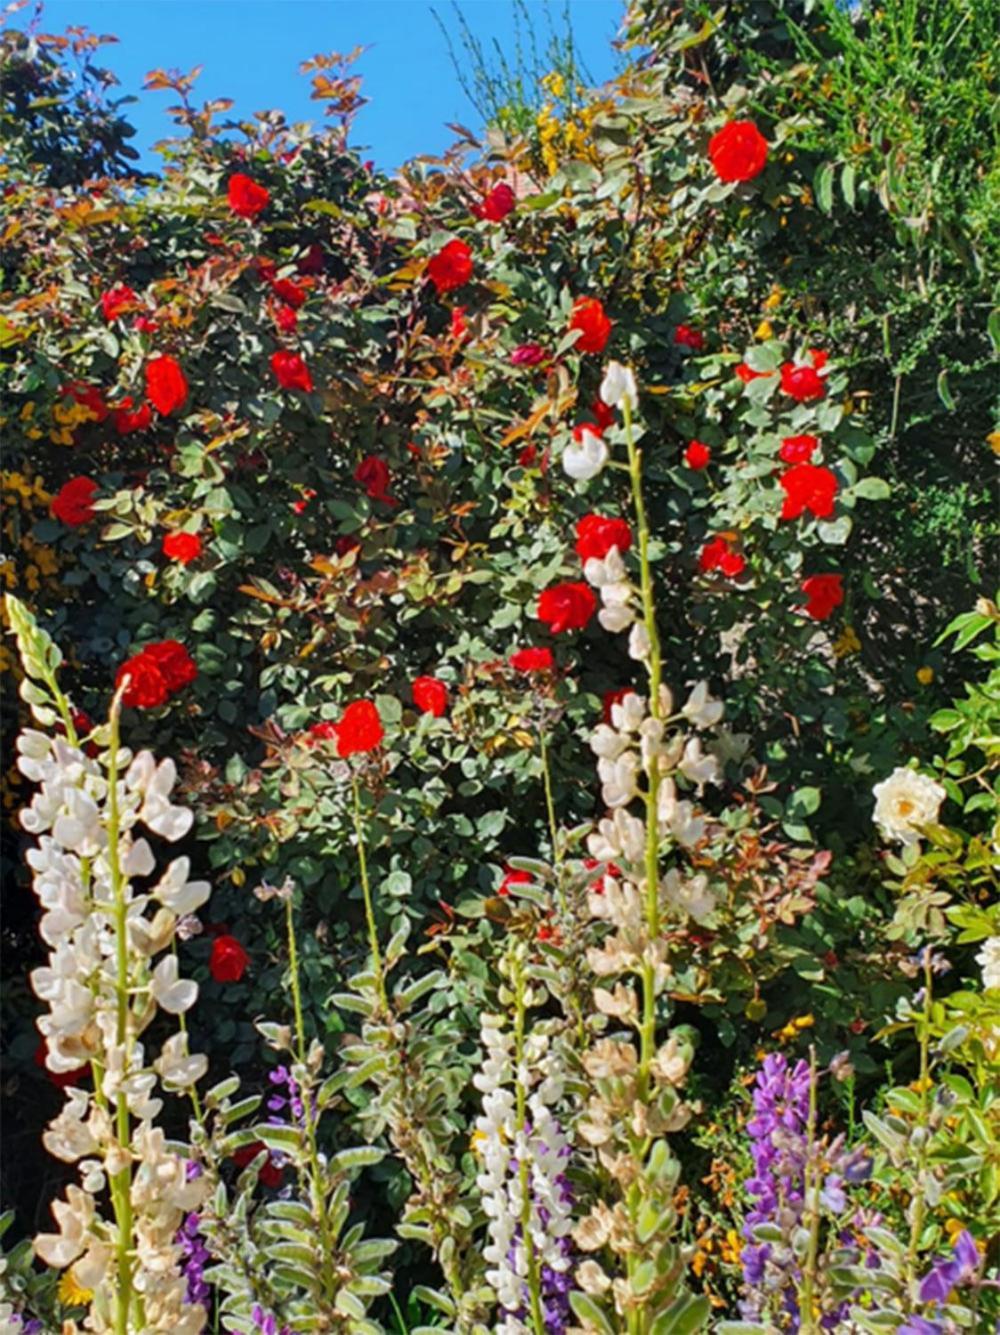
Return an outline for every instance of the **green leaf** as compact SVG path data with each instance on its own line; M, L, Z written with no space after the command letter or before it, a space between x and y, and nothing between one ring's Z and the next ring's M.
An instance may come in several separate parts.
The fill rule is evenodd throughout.
M333 1173L346 1173L377 1164L385 1157L386 1150L373 1146L360 1146L340 1151L332 1157L330 1164Z
M850 164L845 164L841 176L841 187L844 198L849 208L854 209L856 200L856 168Z
M570 1293L570 1303L575 1315L584 1321L588 1322L604 1335L615 1335L615 1331L604 1311L593 1299L581 1291L577 1290Z
M891 488L888 482L881 478L870 476L859 480L852 489L852 494L857 498L868 500L881 500L888 499L891 495Z
M948 370L946 368L941 370L937 378L937 391L939 398L944 406L950 411L955 411L956 404L948 383Z
M829 214L832 210L835 164L827 162L820 165L814 176L813 184L817 205L823 213Z

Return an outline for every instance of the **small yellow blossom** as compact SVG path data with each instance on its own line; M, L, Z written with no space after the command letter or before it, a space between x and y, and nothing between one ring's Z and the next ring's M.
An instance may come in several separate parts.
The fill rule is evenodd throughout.
M832 649L834 654L838 659L850 656L860 651L861 643L854 628L846 625L841 634L833 644Z
M929 685L935 680L935 673L932 667L925 665L918 669L916 673L917 681L922 685Z
M774 310L781 302L784 292L780 285L773 285L770 293L763 303L764 310L769 311Z
M773 334L773 329L770 321L765 319L757 326L754 336L757 340L765 341L771 338Z
M816 1023L812 1014L807 1015L795 1017L779 1030L775 1031L773 1036L780 1042L784 1043L793 1041L804 1030L810 1028Z
M68 1306L76 1307L89 1304L94 1296L93 1291L84 1287L76 1278L72 1269L67 1269L60 1279L57 1292L60 1302Z

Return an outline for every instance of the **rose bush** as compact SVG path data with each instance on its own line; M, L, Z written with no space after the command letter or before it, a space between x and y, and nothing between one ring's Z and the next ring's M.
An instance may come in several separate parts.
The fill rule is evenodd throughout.
M178 929L177 955L201 994L186 1023L220 1081L234 1068L254 1098L283 1070L286 1126L225 1128L205 1123L199 1152L233 1211L213 1206L184 1236L215 1256L229 1330L277 1329L315 1304L332 1321L391 1320L375 1258L335 1319L330 1265L294 1280L269 1253L302 1221L269 1197L286 1154L314 1236L352 1219L397 1237L396 1291L466 1330L539 1322L528 1297L586 1329L696 1328L711 1304L733 1317L749 1272L736 1253L765 1245L710 1188L737 1179L741 1079L761 1046L815 1044L820 1065L847 1049L860 1102L878 1108L880 1069L895 1062L893 1099L914 1130L941 1136L915 1184L883 1136L876 1208L917 1239L900 1274L886 1242L884 1300L904 1323L939 1319L905 1296L947 1247L949 1217L986 1242L995 1201L995 1059L985 1030L996 927L988 869L994 754L937 756L929 715L972 742L954 660L929 642L981 590L997 529L981 484L997 332L976 261L992 244L980 177L960 178L973 207L956 216L960 150L951 142L917 202L898 167L957 118L910 121L915 95L858 111L839 73L858 53L888 50L895 2L872 16L735 4L723 15L634 3L624 29L645 48L607 90L574 90L515 138L494 127L481 160L381 177L348 144L357 80L331 56L308 62L316 93L342 120L309 135L274 116L223 133L220 104L195 105L190 78L154 71L148 92L173 91L179 130L163 177L130 178L120 108L73 92L64 60L75 53L97 87L93 39L4 37L5 222L1 240L7 587L21 592L68 653L74 704L101 718L119 688L124 745L174 756L193 823L180 852L213 887L204 915ZM962 1100L972 1070L988 1093L949 1141L911 1055L944 1040L948 1025L968 1028L939 1083ZM15 983L5 1023L18 1081L40 1087L34 998ZM25 877L15 871L3 947L15 977L40 953ZM949 1178L951 1217L934 1185L979 1136L986 1211ZM936 59L971 109L977 35L966 28ZM819 1252L776 1288L840 1310L857 1286L821 1290ZM3 1188L22 1210L36 1205L32 1160L6 1157ZM661 838L643 888L635 810ZM41 1311L68 1319L76 1309L24 1270ZM267 1278L252 1295L229 1272L237 1257L257 1257ZM511 1136L539 1173L534 1206L519 1184ZM921 973L939 955L952 970L940 1008ZM734 1143L725 1160L698 1128L718 1119ZM820 1134L805 1116L802 1174L813 1174ZM280 1058L264 1053L251 1017L282 1015L264 1035ZM631 1025L641 1007L636 1045L600 1046ZM27 803L23 776L9 781L8 811ZM365 1189L347 1202L347 1169L366 1172ZM631 1107L644 1128L620 1138ZM639 1199L623 1188L640 1163Z

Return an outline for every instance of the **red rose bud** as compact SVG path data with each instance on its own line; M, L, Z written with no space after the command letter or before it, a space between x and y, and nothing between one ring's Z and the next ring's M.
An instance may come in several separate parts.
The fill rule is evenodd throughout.
M719 535L704 545L699 555L699 569L704 573L718 572L729 578L736 578L745 571L746 561L742 554L734 550L729 540Z
M501 182L493 187L485 196L481 202L473 205L471 210L476 219L494 222L501 222L512 212L516 205L516 197L511 187L506 182Z
M547 359L549 353L538 343L528 343L516 346L510 354L510 364L516 366L536 366Z
M800 587L807 599L802 611L811 619L819 621L826 620L844 600L843 580L841 574L821 574L808 577L803 580Z
M268 205L270 198L269 191L241 172L229 177L227 194L230 209L236 216L253 219L257 217Z
M445 683L431 676L422 676L415 679L412 684L412 693L414 704L420 712L430 714L436 718L442 717L447 709L449 697Z
M229 983L241 981L249 961L249 956L238 940L230 935L217 936L212 945L209 961L209 968L214 980L220 983Z
M281 388L288 390L300 390L306 393L311 393L314 387L310 372L303 358L298 354L285 349L280 349L272 355L270 362L271 368Z
M570 331L579 330L581 335L574 344L576 351L587 354L599 354L603 352L609 340L612 328L612 321L607 317L602 303L599 299L591 297L579 297L574 302L568 327Z
M508 865L504 870L504 874L500 885L497 891L498 896L508 896L512 887L530 883L532 879L530 872L512 869Z
M79 527L91 521L95 515L92 503L98 490L98 484L93 480L84 476L78 476L65 483L51 500L50 509L53 516L70 527Z
M118 284L112 288L106 291L101 295L100 302L105 320L110 323L132 309L137 303L136 293L127 284Z
M195 533L179 532L165 535L162 542L162 552L167 558L186 565L197 558L202 552L202 544L200 536Z
M148 362L145 369L146 387L146 395L153 406L162 416L169 416L184 404L188 395L188 382L181 368L172 356L159 356Z
M361 700L348 704L337 726L337 743L338 753L343 759L355 754L368 753L378 747L385 735L376 706L371 701Z
M427 275L440 294L459 288L469 281L473 272L472 253L470 247L463 240L455 239L448 243L431 258L427 266Z
M710 139L708 150L709 157L716 174L721 181L728 183L749 181L759 175L766 165L769 144L751 120L731 121Z
M152 410L149 404L143 403L135 408L133 399L127 395L113 410L113 422L115 430L118 435L128 435L148 428L152 422Z
M632 537L628 522L619 518L608 518L595 514L590 514L581 518L576 525L576 538L575 549L582 562L592 558L603 560L607 556L612 547L616 547L621 555L631 548Z
M779 479L779 484L786 493L780 516L784 520L796 519L807 511L820 520L833 515L837 488L836 476L828 468L807 464L799 464L791 467Z
M674 341L675 345L686 347L693 351L701 351L704 347L704 337L702 333L685 324L679 324L676 328L674 334Z
M516 671L524 673L543 672L551 671L554 666L554 658L551 650L546 647L528 647L514 652L508 660L510 667Z
M275 296L288 305L297 310L305 303L308 293L307 288L290 278L276 279L272 284L272 290Z
M807 354L809 361L804 363L784 363L781 368L781 390L798 402L805 402L822 398L826 391L825 370L828 354L821 351L812 351Z
M370 498L383 502L393 503L393 498L387 493L390 480L390 470L385 461L375 456L366 456L357 466L353 475L355 480L363 487Z
M683 457L687 466L694 470L702 470L709 464L711 457L710 447L699 441L692 440L685 449Z
M817 437L810 435L800 435L783 439L779 454L779 458L784 462L791 464L808 463L820 443Z
M567 631L584 629L597 609L597 600L589 585L583 582L564 582L543 591L539 598L537 613L538 619L548 625L551 634L559 634Z

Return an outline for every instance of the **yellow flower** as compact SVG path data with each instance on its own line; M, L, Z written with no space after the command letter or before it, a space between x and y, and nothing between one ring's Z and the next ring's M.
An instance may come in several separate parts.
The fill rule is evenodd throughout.
M81 1285L71 1269L67 1269L60 1279L57 1292L60 1302L68 1306L81 1306L89 1304L94 1296L92 1291Z
M790 1042L796 1038L800 1032L813 1026L815 1022L812 1013L798 1017L795 1017L779 1030L775 1031L774 1036L780 1042Z
M986 437L987 442L995 454L1000 455L1000 430L996 430Z
M934 669L929 666L923 666L916 671L916 678L921 685L928 685L934 681L935 675Z
M770 311L776 308L780 303L784 294L782 289L779 285L775 284L772 288L770 293L763 303L763 307L766 311Z
M861 643L853 627L847 625L832 647L833 653L838 659L847 657L858 652L861 647Z
M772 337L773 331L770 321L765 319L760 323L755 331L754 337L759 340L766 341Z

